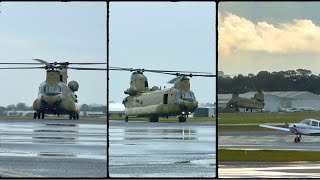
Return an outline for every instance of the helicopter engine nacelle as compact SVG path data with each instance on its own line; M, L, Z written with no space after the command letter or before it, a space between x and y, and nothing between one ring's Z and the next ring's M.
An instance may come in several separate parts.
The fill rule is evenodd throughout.
M151 89L151 91L155 91L161 89L157 86L153 86Z
M139 72L136 72L132 73L131 78L130 84L130 88L123 93L131 95L135 95L140 92L145 92L149 91L148 85L148 81L146 76L141 72L137 71Z
M79 85L76 81L70 81L68 84L68 86L73 92L78 91Z

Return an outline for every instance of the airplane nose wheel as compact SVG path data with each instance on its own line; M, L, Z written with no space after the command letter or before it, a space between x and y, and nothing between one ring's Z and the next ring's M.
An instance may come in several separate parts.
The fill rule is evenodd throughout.
M294 141L295 143L299 143L300 142L302 138L301 139L301 135L296 137L295 137Z

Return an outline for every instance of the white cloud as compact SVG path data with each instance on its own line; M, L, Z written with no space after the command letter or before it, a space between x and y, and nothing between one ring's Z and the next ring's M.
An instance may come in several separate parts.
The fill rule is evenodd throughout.
M232 53L240 51L262 51L270 53L280 53L303 52L320 52L320 27L310 20L304 19L295 19L291 22L274 25L266 22L259 22L255 23L245 18L229 13L225 15L218 15L218 20L219 44L218 46L219 54L223 56Z

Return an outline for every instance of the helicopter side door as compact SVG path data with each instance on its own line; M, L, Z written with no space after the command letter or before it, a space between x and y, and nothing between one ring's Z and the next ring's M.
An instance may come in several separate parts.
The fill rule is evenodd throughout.
M168 93L164 93L166 94L163 94L163 112L164 114L168 114Z

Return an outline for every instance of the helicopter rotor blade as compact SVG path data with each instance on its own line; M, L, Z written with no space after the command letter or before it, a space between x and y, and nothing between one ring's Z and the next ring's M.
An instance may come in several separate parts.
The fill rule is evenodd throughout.
M48 62L41 59L32 59L46 65L47 66L51 66L53 64L48 63Z
M45 67L7 67L5 68L0 68L1 69L5 70L6 69L45 69Z
M0 63L2 65L38 65L43 63Z
M166 70L162 70L146 69L141 69L129 68L113 67L109 67L110 70L115 70L130 71L135 71L150 72L156 72L160 73L164 72L171 73L201 73L212 74L209 72L204 72L188 71L182 71Z
M68 69L79 70L95 70L106 71L109 69L105 68L89 68L75 67L67 67Z
M169 81L168 82L168 83L173 84L174 84L180 81L185 77L183 76L179 76L177 77L176 77L172 79Z
M108 63L69 63L69 65L101 65L106 64Z

